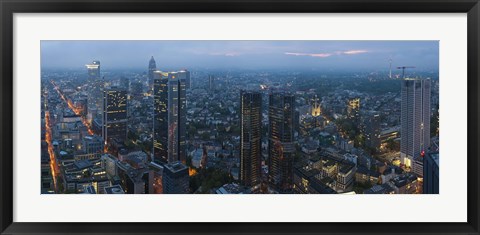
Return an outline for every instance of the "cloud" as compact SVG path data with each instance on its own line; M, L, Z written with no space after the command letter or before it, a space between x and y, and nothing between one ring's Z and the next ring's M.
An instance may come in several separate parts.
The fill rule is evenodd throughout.
M212 52L214 53L209 53L209 55L218 56L223 56L232 57L241 55L241 53L235 52Z
M324 58L329 57L333 55L353 55L367 53L370 51L364 50L348 50L346 51L337 51L330 53L307 53L291 52L287 52L283 53L286 55L299 56L304 56L317 57Z
M370 51L364 50L350 50L341 52L343 54L349 55L353 55L367 53Z
M288 52L283 53L286 55L300 56L304 56L319 57L323 58L328 57L332 55L331 53L302 53Z

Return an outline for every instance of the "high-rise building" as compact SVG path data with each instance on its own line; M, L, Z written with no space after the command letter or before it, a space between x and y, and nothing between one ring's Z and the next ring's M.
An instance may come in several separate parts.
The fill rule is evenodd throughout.
M128 104L127 99L127 92L123 88L112 87L105 89L104 94L103 122L102 131L102 136L105 142L109 143L111 139L122 142L126 140L127 136L127 124L128 120L127 115Z
M154 157L156 162L170 163L177 161L186 162L186 157L185 149L186 141L186 95L185 78L181 77L178 72L172 72L168 73L159 71L154 71L155 80L154 84Z
M180 77L178 72L169 72L168 93L168 123L169 141L168 146L169 162L180 161L184 164L186 161L186 154L185 150L186 144L186 89L185 78Z
M168 110L168 74L160 71L155 71L154 76L154 90L153 94L154 100L154 120L153 127L154 131L153 140L153 144L154 162L160 163L164 163L168 162Z
M241 99L240 104L241 108L240 121L241 128L240 145L240 181L246 186L255 186L261 182L261 122L262 114L261 110L262 102L262 96L260 92L245 91L241 91L240 96Z
M437 153L428 153L424 155L423 160L423 193L426 194L438 194L439 192L439 154Z
M153 55L149 61L148 72L148 90L149 92L152 91L154 84L154 71L156 71L156 62Z
M103 105L103 96L104 82L100 74L100 61L95 60L90 64L86 64L88 75L88 84L89 89L88 104L88 110L92 115L92 120L99 117L102 113Z
M412 160L428 150L430 146L430 98L431 94L430 83L430 79L415 79L407 78L402 81L401 94L401 130L400 134L401 136L400 151L401 163L408 167L412 167Z
M295 151L294 134L295 126L294 122L295 110L295 98L293 94L282 92L274 92L269 95L269 142L268 146L269 156L269 183L277 190L281 192L287 192L291 190L293 185L293 162Z
M184 194L189 193L189 178L188 167L180 162L174 162L164 165L162 181L163 189L163 194Z

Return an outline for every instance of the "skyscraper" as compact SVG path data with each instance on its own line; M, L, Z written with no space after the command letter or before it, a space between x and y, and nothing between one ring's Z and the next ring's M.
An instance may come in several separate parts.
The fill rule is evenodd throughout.
M127 92L125 89L114 87L105 89L104 94L103 123L102 128L102 136L105 142L107 143L112 139L122 142L126 140L127 134L127 108Z
M179 72L170 72L168 79L168 131L169 135L168 140L168 158L169 162L180 161L184 163L186 162L186 155L185 151L186 139L186 91L185 78L179 77Z
M414 158L427 151L430 146L430 97L431 93L430 84L430 79L415 79L407 78L402 81L401 96L402 100L401 103L401 144L400 148L401 156L401 163L410 168Z
M168 154L167 150L168 140L168 80L168 74L160 71L154 71L154 87L153 91L154 103L154 120L153 127L154 131L153 140L153 144L154 162L161 163L166 163L168 160Z
M154 84L154 71L156 71L156 60L155 62L153 55L149 61L148 72L148 92L152 91Z
M90 64L86 64L88 75L88 85L89 89L88 104L88 109L91 114L92 120L98 117L102 114L103 106L103 95L104 83L101 77L100 72L100 61L95 60Z
M154 74L155 78L154 85L154 157L156 162L170 163L177 161L186 162L185 146L186 142L186 97L185 78L181 77L178 72L172 72L168 73L155 70Z
M276 189L281 192L287 192L292 189L293 181L293 160L295 151L294 134L295 126L294 122L295 114L295 98L293 94L281 92L274 92L269 95L269 142L268 146L269 156L269 183Z
M241 91L240 96L241 113L240 116L241 133L240 144L240 179L242 183L247 186L255 186L261 182L261 120L262 114L261 110L262 102L262 96L260 92L253 92Z

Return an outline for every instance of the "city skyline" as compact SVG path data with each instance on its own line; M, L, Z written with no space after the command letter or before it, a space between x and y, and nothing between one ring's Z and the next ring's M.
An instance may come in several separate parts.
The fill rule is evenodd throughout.
M145 69L145 63L141 63L142 58L154 57L156 61L156 66L170 70L179 70L185 68L235 69L320 69L328 71L377 70L387 70L391 59L394 71L396 66L402 66L415 65L419 71L438 71L439 46L438 41L187 41L47 41L43 40L41 44L42 51L41 58L42 69L81 69L85 61L97 60L103 61L102 66L110 70L121 69ZM348 67L343 66L348 63Z
M41 121L42 127L41 149L42 193L121 194L183 194L187 193L246 194L439 194L439 81L436 72L417 71L418 63L407 66L392 66L390 58L388 68L397 71L356 73L317 71L306 72L301 70L286 72L279 69L268 72L245 69L222 71L184 67L178 70L165 69L155 56L144 56L142 70L105 71L104 66L110 62L94 58L85 64L82 71L42 71L41 79L42 85ZM346 42L330 43L337 48L331 52L306 53L303 42L291 41L289 45L297 45L296 52L284 52L283 57L326 59L331 57L350 58L372 53L371 49L339 50ZM249 64L241 58L242 53L219 55L234 58L238 64ZM249 55L264 59L261 52L253 52ZM284 62L273 60L281 68ZM224 41L216 50L224 48Z

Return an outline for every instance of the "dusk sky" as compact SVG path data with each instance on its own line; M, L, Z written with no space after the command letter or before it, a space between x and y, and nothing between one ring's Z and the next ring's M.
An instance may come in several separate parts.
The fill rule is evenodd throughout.
M418 71L437 71L439 60L439 41L180 41L41 41L41 58L42 68L67 69L80 69L93 60L101 60L102 70L119 69L146 69L151 55L155 58L159 70L167 70L185 68L192 68L227 69L231 68L246 69L313 69L336 70L388 70L390 57L392 61L392 67L401 66L416 66Z

